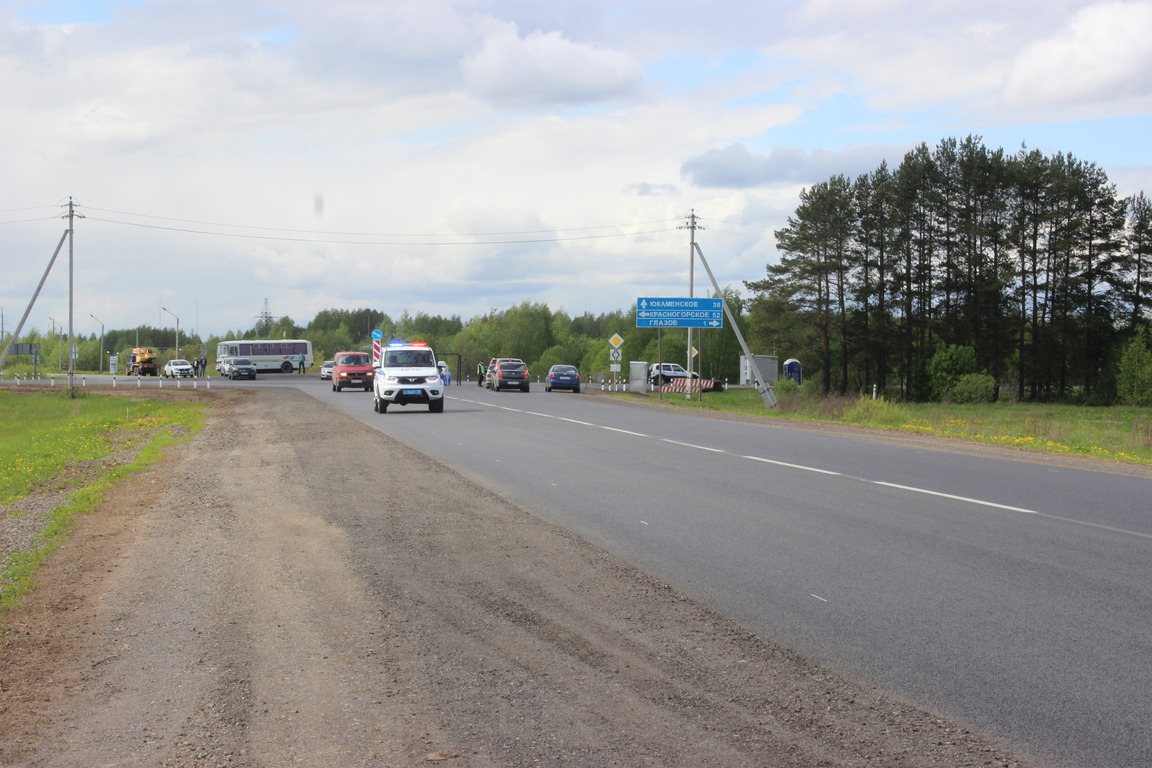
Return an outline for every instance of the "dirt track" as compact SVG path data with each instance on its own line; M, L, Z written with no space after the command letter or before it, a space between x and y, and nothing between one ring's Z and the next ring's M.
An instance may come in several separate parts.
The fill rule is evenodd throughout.
M1025 763L961 727L827 672L750 634L581 540L509 504L434 461L292 389L218 389L179 397L210 397L217 405L205 430L134 482L149 490L144 504L134 489L120 488L101 509L80 519L75 532L44 569L26 609L8 617L0 657L0 764L19 766L366 766L781 766L1021 766Z

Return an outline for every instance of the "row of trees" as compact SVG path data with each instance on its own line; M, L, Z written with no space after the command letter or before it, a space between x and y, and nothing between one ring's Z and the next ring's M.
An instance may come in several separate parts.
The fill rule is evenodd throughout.
M443 356L458 354L465 375L473 375L478 363L487 363L491 357L517 357L527 361L532 372L542 375L552 364L572 364L588 374L610 372L609 339L618 333L625 341L621 347L627 360L688 362L686 331L636 328L635 308L597 315L587 313L574 317L540 303L528 302L506 309L493 311L465 322L460 318L403 312L397 320L376 309L330 309L319 312L307 325L299 325L290 317L264 319L252 328L204 338L194 333L180 336L180 355L189 359L202 353L214 364L216 344L228 338L305 338L311 340L317 360L330 359L336 351L371 349L371 332L380 329L385 339L424 340ZM730 330L696 330L692 345L700 352L692 366L706 377L735 379L739 370L739 347ZM106 331L103 350L117 352L125 359L133 346L154 347L164 361L176 357L174 329L143 326L134 329ZM19 341L41 343L41 369L67 369L67 337L32 330ZM94 335L75 339L78 354L75 369L83 371L107 370L107 361L100 362L100 338ZM742 299L733 291L727 297L736 312L741 311ZM29 367L28 362L10 359L9 366Z
M752 292L753 337L784 340L792 355L817 363L825 393L879 387L918 401L934 397L929 363L942 348L972 348L979 369L1023 399L1110 402L1115 395L1119 358L1148 321L1151 296L1152 210L1143 193L1121 200L1101 168L1063 153L1052 156L1024 148L1012 155L985 147L978 136L962 140L946 139L932 150L925 144L908 153L894 172L885 165L852 181L840 174L803 191L797 210L776 234L782 260L768 266L766 279L744 283Z

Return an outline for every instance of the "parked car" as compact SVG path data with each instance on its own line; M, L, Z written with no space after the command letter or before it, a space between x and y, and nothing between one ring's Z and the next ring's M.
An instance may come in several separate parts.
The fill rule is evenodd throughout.
M683 379L688 377L688 371L680 365L675 363L659 363L650 365L648 377L650 382L658 386L670 383L673 379ZM692 378L699 378L699 374L693 370Z
M492 378L491 388L495 391L508 388L517 388L526 393L530 391L530 375L526 364L519 360L500 360L496 365L496 369Z
M230 379L234 380L239 378L256 379L256 366L250 359L240 357L228 358L227 375Z
M331 359L322 363L320 367L320 380L331 380L334 363Z
M660 386L668 384L675 380L688 378L688 372L681 365L674 363L664 363L660 364L652 364L649 369L648 378L653 385ZM710 390L715 391L724 391L725 387L724 381L720 379L712 380ZM693 370L692 379L701 379L699 372Z
M551 367L547 374L545 382L545 391L549 392L559 389L567 389L576 393L580 392L581 379L576 366L559 364Z
M189 361L182 359L173 359L164 364L163 375L170 378L179 377L193 377L195 374L193 367Z
M512 362L524 364L522 360L517 358L492 358L487 368L484 385L490 389L494 389L494 383L497 377L500 363L507 362Z
M375 372L372 366L371 354L364 352L350 352L338 352L334 357L331 380L333 391L339 392L346 387L356 387L368 392L372 390Z

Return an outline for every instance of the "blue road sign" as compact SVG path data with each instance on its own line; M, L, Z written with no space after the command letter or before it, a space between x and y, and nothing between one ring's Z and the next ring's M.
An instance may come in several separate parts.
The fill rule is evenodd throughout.
M636 327L719 328L723 326L723 300L718 298L646 297L637 299L637 312Z

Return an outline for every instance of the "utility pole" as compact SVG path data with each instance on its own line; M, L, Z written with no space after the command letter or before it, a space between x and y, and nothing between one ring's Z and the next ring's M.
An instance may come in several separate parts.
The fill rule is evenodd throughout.
M70 195L68 203L68 215L69 265L69 314L68 355L69 359L68 374L68 381L69 397L75 397L74 383L75 371L75 360L73 352L74 344L74 221L77 216L84 218L75 212L75 205L73 199Z
M749 362L750 367L754 377L756 386L766 407L770 409L777 407L778 403L771 381L763 375L755 358L751 352L739 328L736 317L729 307L723 294L700 247L693 240L693 247L701 262L718 296L720 297L725 314L731 324L741 348Z
M704 229L697 222L697 218L694 209L690 209L690 214L688 218L688 224L681 228L686 228L690 230L689 292L687 297L694 298L694 266L696 251L695 235L697 228ZM693 330L690 325L687 330L687 362L686 367L689 386L686 386L686 399L691 399L691 387L693 367Z

